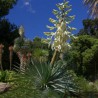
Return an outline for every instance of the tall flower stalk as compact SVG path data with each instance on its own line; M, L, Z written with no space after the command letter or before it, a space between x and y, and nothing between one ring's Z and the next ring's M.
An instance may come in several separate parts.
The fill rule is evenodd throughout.
M51 47L54 51L54 53L50 64L53 64L55 60L57 52L60 52L63 56L63 52L64 54L69 48L70 50L70 43L69 45L68 41L71 37L75 37L70 33L74 30L75 30L75 28L68 26L73 19L76 17L74 16L68 16L68 15L71 10L71 5L69 5L69 2L65 0L64 1L63 3L59 3L56 5L58 9L58 10L53 9L53 13L56 17L56 19L52 19L52 18L49 19L52 24L53 22L53 26L46 26L51 30L53 30L53 32L44 32L44 33L47 37L47 39L43 39L43 42L48 43L50 43L48 44L52 46Z
M1 70L3 70L2 61L2 56L4 45L2 44L0 44L0 64Z

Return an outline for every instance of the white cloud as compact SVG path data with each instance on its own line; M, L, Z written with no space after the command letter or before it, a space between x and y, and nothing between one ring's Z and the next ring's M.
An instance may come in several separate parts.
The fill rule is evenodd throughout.
M21 8L26 8L26 12L27 11L34 14L37 12L33 9L31 0L23 0L23 7Z
M30 2L24 2L24 4L25 6L29 6L30 4Z

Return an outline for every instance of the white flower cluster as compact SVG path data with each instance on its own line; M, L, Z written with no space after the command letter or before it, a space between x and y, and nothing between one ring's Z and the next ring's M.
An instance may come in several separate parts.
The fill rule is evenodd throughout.
M51 30L55 30L56 28L56 32L45 32L45 36L46 34L48 38L45 40L44 41L44 42L48 42L52 49L54 49L60 52L64 52L63 53L71 48L70 44L68 42L72 37L75 38L73 34L70 33L74 30L76 29L69 26L67 25L76 17L74 16L68 16L68 14L71 10L71 5L68 5L68 2L63 2L65 3L58 3L57 6L59 10L57 10L53 9L53 14L56 16L57 20L55 19L50 18L50 20L49 18L50 22L54 24L54 26L46 26Z
M24 27L21 25L19 29L19 33L21 37L24 35Z
M57 31L55 33L55 37L53 42L52 45L52 49L55 49L60 52L64 52L68 50L68 48L69 50L71 46L70 45L70 44L66 41L70 39L71 32L70 34L70 32L66 30L66 22L62 21L60 24L59 26L58 24Z

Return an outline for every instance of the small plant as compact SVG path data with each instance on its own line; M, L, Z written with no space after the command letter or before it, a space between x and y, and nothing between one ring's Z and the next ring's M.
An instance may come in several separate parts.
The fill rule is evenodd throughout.
M14 71L10 71L6 70L7 71L0 71L0 82L7 82L5 83L9 82L13 82L15 79L16 73Z

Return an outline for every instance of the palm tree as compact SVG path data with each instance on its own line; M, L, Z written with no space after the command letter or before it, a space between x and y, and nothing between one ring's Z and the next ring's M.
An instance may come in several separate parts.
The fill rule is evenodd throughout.
M89 8L89 14L95 18L98 18L98 0L84 0L84 4L88 6Z

